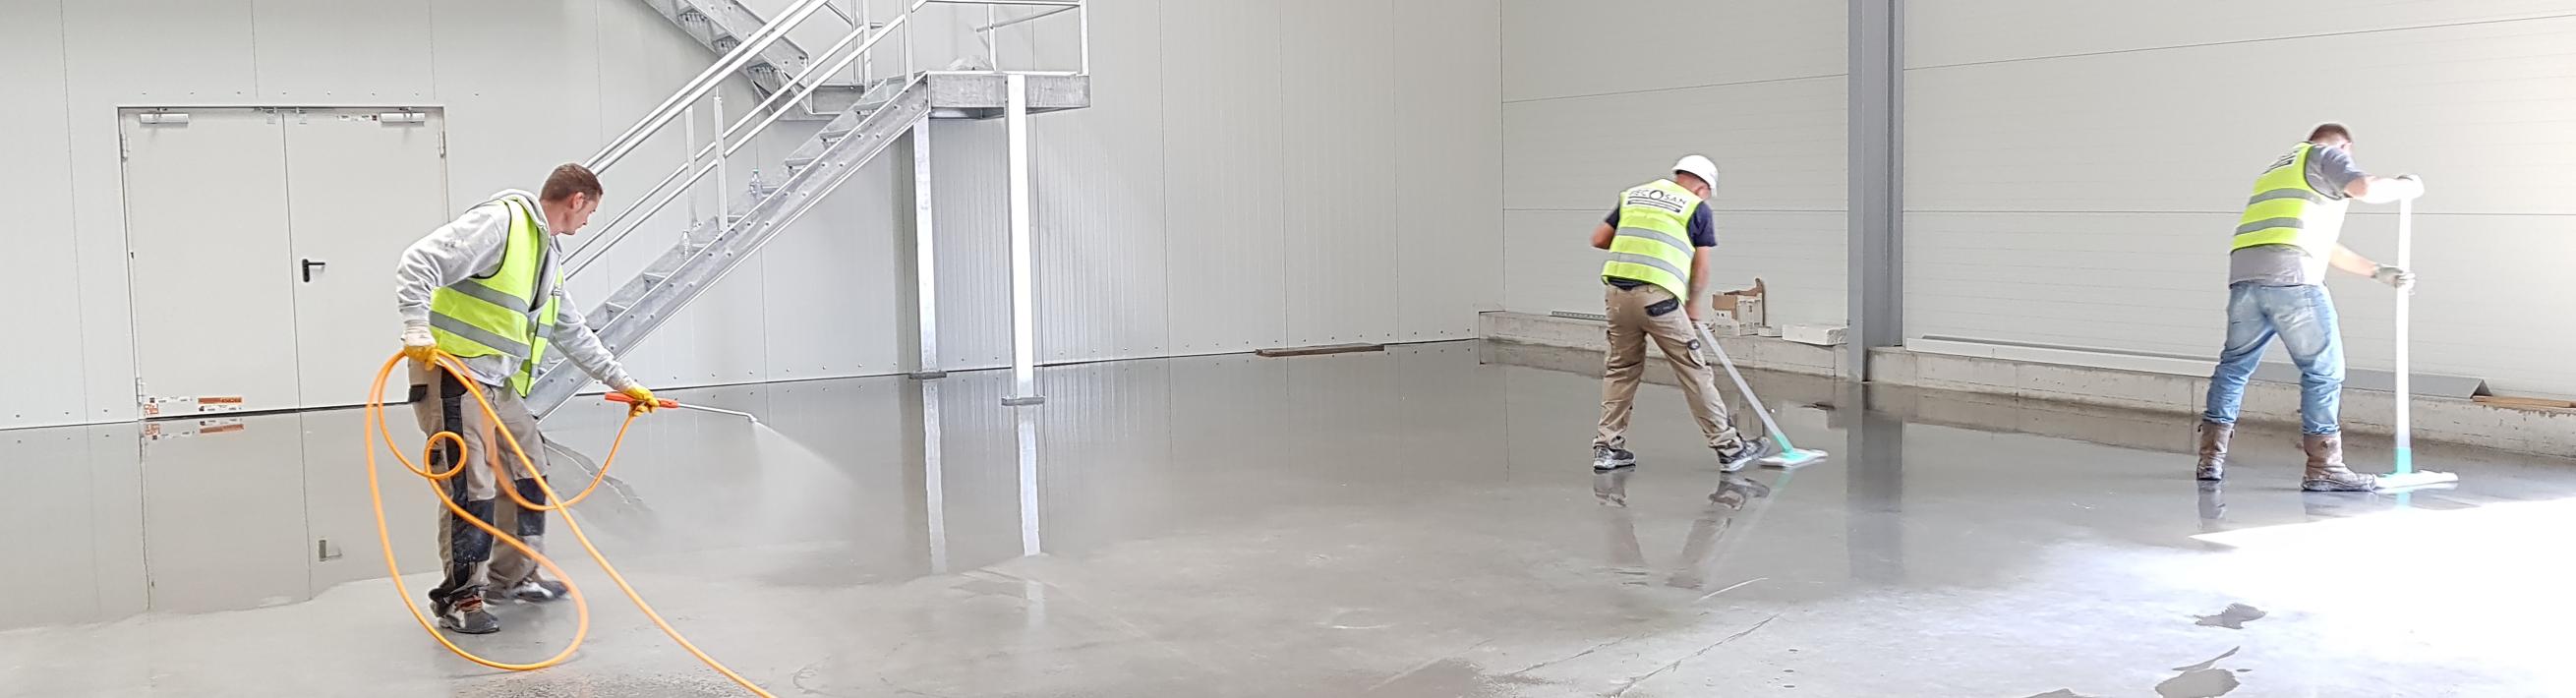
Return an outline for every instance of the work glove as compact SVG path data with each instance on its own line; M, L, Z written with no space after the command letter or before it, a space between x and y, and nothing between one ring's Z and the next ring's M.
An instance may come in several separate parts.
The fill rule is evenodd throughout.
M637 386L624 389L619 392L635 401L630 408L630 415L641 415L651 413L657 409L659 405L657 399L651 391L641 386Z
M416 366L424 368L431 367L436 350L436 340L428 326L406 326L401 335L404 355Z
M2391 265L2382 264L2377 266L2372 276L2375 280L2401 290L2410 292L2416 280L2415 274L2405 269Z

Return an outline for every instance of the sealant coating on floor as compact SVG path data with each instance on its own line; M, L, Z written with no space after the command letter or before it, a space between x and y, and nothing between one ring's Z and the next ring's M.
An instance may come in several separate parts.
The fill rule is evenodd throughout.
M2192 482L2189 426L2162 417L1981 396L1853 388L1817 378L1752 376L1786 428L1835 457L1809 469L1721 474L1671 387L1645 388L1630 437L1639 468L1595 476L1587 445L1598 410L1597 354L1454 342L1309 358L1215 357L1094 364L1042 370L1043 407L1003 408L1009 376L992 372L678 391L678 400L758 413L773 432L721 415L665 412L640 424L606 489L576 511L631 581L696 642L781 695L1074 696L2566 696L2576 679L2553 629L2576 619L2557 599L2576 578L2554 538L2576 523L2576 471L2570 465L2425 445L2418 459L2464 475L2460 488L2394 496L2298 493L2295 434L2246 430L2227 483ZM571 664L507 675L461 662L416 634L376 560L354 410L0 433L0 525L11 574L0 600L0 696L720 696L736 690L671 646L582 560L565 563L597 600L592 640ZM505 631L464 640L470 649L509 658L545 652L571 631L568 607L499 604ZM548 422L558 479L581 474L617 421L616 408L578 403ZM411 572L426 572L435 506L426 490L388 462L393 532ZM2386 463L2384 447L2352 443L2356 468Z

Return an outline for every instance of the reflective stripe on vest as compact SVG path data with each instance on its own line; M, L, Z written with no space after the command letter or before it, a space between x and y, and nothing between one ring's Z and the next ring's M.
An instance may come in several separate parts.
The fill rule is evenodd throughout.
M2329 258L2339 241L2340 227L2347 202L2314 190L2306 176L2310 159L2317 146L2302 142L2258 178L2233 238L2231 250L2268 245L2290 245L2300 248L2317 260Z
M432 298L430 323L439 348L460 357L507 356L521 360L518 369L510 379L511 388L524 397L532 384L533 369L544 357L548 336L555 323L558 307L551 292L544 293L542 305L538 305L539 294L554 285L537 283L547 267L545 233L536 225L533 205L517 197L500 199L511 220L502 260L492 276L470 278L436 290Z
M1689 240L1688 221L1703 201L1700 197L1671 180L1658 180L1626 191L1621 196L1618 227L1610 249L1611 254L1601 273L1606 278L1640 281L1654 284L1669 291L1677 298L1689 298L1688 286L1695 247Z

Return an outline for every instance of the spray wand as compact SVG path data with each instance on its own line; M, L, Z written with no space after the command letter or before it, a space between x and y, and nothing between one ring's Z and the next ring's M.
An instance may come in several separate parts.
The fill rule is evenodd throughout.
M703 406L685 404L666 398L656 398L656 406L662 408L676 408L703 411L741 417L755 424L761 423L759 418L751 413ZM605 399L610 402L629 404L634 404L637 400L621 393L607 393Z

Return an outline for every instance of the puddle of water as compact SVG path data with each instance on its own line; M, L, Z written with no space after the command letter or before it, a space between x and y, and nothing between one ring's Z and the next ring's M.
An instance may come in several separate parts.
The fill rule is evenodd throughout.
M2267 613L2258 608L2239 603L2232 603L2219 614L2198 617L2196 624L2200 626L2224 628L2242 630L2245 623L2267 617Z

